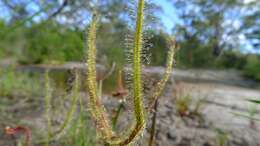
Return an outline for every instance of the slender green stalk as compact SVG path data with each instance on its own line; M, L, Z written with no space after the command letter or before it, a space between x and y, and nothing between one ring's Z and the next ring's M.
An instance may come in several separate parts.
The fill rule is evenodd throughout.
M76 76L74 81L72 94L71 105L71 106L66 114L65 118L58 130L53 132L51 129L52 129L51 120L51 98L49 73L49 71L46 71L45 76L45 110L47 111L45 111L47 123L47 136L45 142L46 143L45 146L48 146L50 142L54 140L62 134L68 126L73 117L73 115L75 112L79 96L79 74L77 70L76 71L75 76ZM43 141L38 141L37 144L43 143Z
M152 95L150 104L148 105L149 107L148 106L148 111L151 111L158 97L159 97L163 90L166 84L166 82L167 82L172 71L172 68L174 60L175 51L177 48L177 47L176 43L174 39L170 39L169 42L170 48L168 52L166 67L166 70L164 74L162 79L158 82L156 86L153 94Z
M100 132L104 139L108 139L112 137L113 137L113 133L112 129L109 124L107 119L108 119L106 114L105 113L103 105L102 105L99 96L98 98L97 85L96 79L97 81L96 72L96 39L97 23L98 19L96 14L94 14L89 28L87 44L88 45L87 58L87 86L90 100L89 102L89 106L91 110L92 116L94 119Z
M115 129L117 124L118 119L122 109L124 108L124 102L121 102L118 107L115 115L112 121L112 125L113 129Z
M79 74L77 69L75 72L75 78L73 86L72 95L71 106L68 111L65 117L65 120L64 121L58 130L54 133L51 135L54 137L62 133L69 124L72 119L73 115L74 114L76 109L79 96Z
M141 125L145 124L145 120L143 104L142 97L143 97L142 93L142 89L141 70L141 61L142 43L143 38L142 36L143 20L144 2L145 4L144 0L139 0L138 7L137 17L136 26L135 39L133 61L134 61L133 66L133 87L134 105L134 110L137 124L140 125Z
M96 74L96 40L97 20L97 16L93 14L93 18L89 28L87 44L88 44L87 59L87 84L89 96L89 105L92 116L103 139L108 143L112 145L127 145L133 141L143 130L145 126L144 110L142 101L141 68L141 49L142 41L137 39L135 44L139 44L140 45L135 47L136 53L135 57L137 60L133 68L137 70L134 76L134 86L138 86L134 90L135 96L134 94L134 99L136 120L136 124L133 129L128 136L116 136L112 128L109 124L108 120L108 116L106 115L104 107L101 103L100 99L98 96L97 84L96 79L97 79ZM141 22L137 22L139 27L136 36L137 38L142 39L142 20ZM141 9L138 11L143 11L144 1L140 1L139 6ZM143 18L142 12L139 18Z
M142 71L141 64L141 56L143 41L143 24L144 10L145 0L139 0L138 3L137 18L136 23L134 44L133 53L133 100L135 120L135 124L131 130L129 134L120 136L121 135L116 135L109 123L108 117L106 114L105 109L100 100L101 93L98 93L96 70L96 41L97 21L97 17L94 13L88 32L88 38L87 43L88 47L87 56L87 87L89 95L89 107L93 118L97 126L97 130L103 139L106 145L114 145L123 146L131 144L141 135L145 128L146 122L145 111L143 103L142 83L141 76ZM155 101L162 91L165 84L168 79L172 69L174 51L174 47L171 47L168 57L166 73L165 73L163 78L158 84L154 94L153 98Z
M99 85L98 90L98 97L101 97L103 92L102 89L103 91L103 80L99 80L99 82L98 87Z
M157 116L158 103L158 99L157 99L154 106L154 110L153 113L154 111L152 119L152 124L151 128L150 137L149 141L148 146L153 146L155 139L156 128Z
M51 109L51 99L50 84L49 74L49 70L48 69L45 73L45 111L47 123L47 134L45 146L49 146L49 142L51 138L52 133L51 130L51 117L50 113Z

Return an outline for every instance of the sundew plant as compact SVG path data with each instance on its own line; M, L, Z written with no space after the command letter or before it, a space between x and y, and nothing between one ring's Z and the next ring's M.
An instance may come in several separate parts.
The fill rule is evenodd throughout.
M142 72L143 52L145 44L144 37L144 16L145 0L138 0L136 4L137 8L135 16L135 25L133 38L132 45L132 49L128 52L132 52L131 77L131 81L132 81L130 94L133 105L133 110L134 116L132 128L126 133L116 133L113 129L103 104L102 104L100 95L98 92L96 64L96 34L98 27L99 16L97 12L92 12L94 13L89 27L87 33L88 33L87 46L87 90L89 98L89 106L92 117L96 125L97 133L101 137L103 141L109 145L126 145L133 144L140 136L141 138L143 132L146 127L146 119L148 114L151 113L151 108L158 97L161 93L167 81L172 70L173 61L174 53L176 45L174 40L169 40L170 47L167 61L166 70L162 79L157 84L152 95L151 100L151 104L147 106L149 108L145 108L144 101L143 103L144 97L143 89Z
M168 39L169 50L166 65L166 69L161 80L160 80L148 96L143 91L143 86L142 68L149 60L150 56L147 51L149 47L147 35L144 26L146 0L136 0L132 4L133 10L131 12L131 18L133 18L134 22L131 29L132 35L127 34L127 61L126 68L122 69L127 73L128 81L130 82L128 96L129 96L133 111L133 118L130 124L132 128L127 128L126 132L120 133L115 131L116 120L110 120L109 115L101 101L102 97L101 90L97 83L96 58L97 49L96 46L97 34L99 19L100 18L98 13L95 9L93 12L91 21L87 30L86 49L86 64L87 72L86 85L87 89L86 90L88 97L88 106L93 122L94 120L97 135L102 141L106 145L124 146L133 144L141 137L145 130L148 116L153 113L152 110L158 98L163 90L168 79L171 73L174 59L174 54L177 47L175 40L171 38ZM66 130L73 121L73 116L76 111L78 100L80 103L80 109L82 109L81 99L79 94L80 86L79 87L80 76L78 70L74 69L74 79L71 92L66 96L71 97L71 104L66 113L62 123L57 128L53 128L51 114L52 107L51 103L52 99L51 89L49 76L49 72L47 69L45 76L46 83L45 84L45 112L47 132L46 140L35 140L35 144L40 144L45 143L45 146L49 146L49 143L58 139L63 136ZM26 137L24 146L28 146L30 142L30 132L28 128L24 127L19 127L13 128L7 127L5 133L11 135L21 132L24 133ZM144 105L144 98L149 98L149 102L148 105ZM120 79L119 85L120 89L122 88Z

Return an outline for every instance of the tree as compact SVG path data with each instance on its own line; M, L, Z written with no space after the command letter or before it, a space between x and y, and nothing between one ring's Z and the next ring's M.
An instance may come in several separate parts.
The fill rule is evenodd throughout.
M215 59L219 58L223 51L236 49L239 50L247 49L251 44L255 49L259 44L259 19L256 17L259 16L259 1L254 1L249 4L242 0L195 0L174 0L170 2L172 2L177 11L177 13L181 21L174 29L174 33L176 34L177 38L181 44L182 48L179 53L179 57L184 64L188 64L188 66L204 66L208 63L213 63Z
M99 58L109 58L113 60L106 60L103 62L117 62L122 65L125 55L125 39L125 35L129 33L129 10L126 10L127 6L129 8L130 2L126 0L99 0L97 5L94 0L87 1L83 0L48 0L44 1L36 0L4 0L2 8L4 7L9 14L12 21L7 21L8 24L5 30L1 31L1 34L7 39L10 34L16 35L21 37L25 43L18 48L23 48L22 54L18 55L24 57L21 61L28 63L42 63L47 57L51 56L48 50L52 50L58 52L58 48L53 49L52 45L48 45L44 43L40 43L44 45L36 45L35 42L44 42L48 36L52 36L56 38L56 42L60 42L64 34L76 32L74 34L83 34L87 25L89 24L91 12L95 9L99 13L100 19L99 24L97 46L99 50L98 54ZM145 19L147 24L153 25L160 21L154 14L162 9L154 4L148 4L146 5L152 9L149 13L148 11ZM66 58L63 50L58 60L67 61L74 57L70 57ZM20 7L24 9L25 13L20 13L16 10ZM35 56L32 62L28 62L29 58L33 55ZM32 50L39 50L37 55L33 54ZM68 50L79 49L81 48L73 48L65 47ZM48 38L49 44L56 43ZM39 55L42 51L45 52L44 57ZM27 31L18 32L19 29ZM134 7L131 11L135 12ZM0 45L5 43L3 40ZM37 35L37 38L32 36ZM80 36L85 38L87 36ZM65 58L61 59L63 55ZM104 57L104 54L108 55Z
M198 41L201 45L206 45L211 48L213 55L218 56L224 47L228 46L228 42L226 42L224 36L233 34L234 31L228 32L231 30L226 29L226 23L225 25L226 20L230 18L229 14L231 10L237 11L242 4L236 0L225 0L227 1L219 0L192 0L188 1L182 0L174 0L173 3L177 10L179 17L184 22L176 27L181 36L181 40L186 41L192 37L196 37ZM231 26L233 24L228 24Z
M259 10L260 5L260 1L256 1L258 0L254 1L253 1L247 4L246 7L247 11L249 11L249 13L246 13L244 17L243 15L243 24L241 28L243 31L243 32L247 38L253 46L253 48L260 49L260 18L259 20L260 12L260 8Z

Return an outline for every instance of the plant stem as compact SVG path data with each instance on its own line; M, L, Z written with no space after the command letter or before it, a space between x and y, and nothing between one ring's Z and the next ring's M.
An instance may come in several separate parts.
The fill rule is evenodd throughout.
M141 70L141 56L143 39L142 36L143 20L144 2L145 4L144 0L139 0L138 4L138 8L136 26L135 39L133 61L134 61L133 66L133 86L134 104L134 111L137 123L137 125L142 125L145 123L145 119L143 105L142 96L142 89Z
M47 123L47 134L45 146L49 146L49 142L51 138L52 133L51 130L51 116L50 114L51 110L50 112L51 108L51 99L50 86L49 71L48 69L45 73L45 110L47 111L45 111Z
M158 105L158 99L155 101L153 114L152 121L151 129L149 142L148 146L153 146L155 139L154 140L156 131L157 113Z
M113 129L115 129L118 119L122 109L124 108L124 102L121 102L118 107L115 115L112 121L112 125Z

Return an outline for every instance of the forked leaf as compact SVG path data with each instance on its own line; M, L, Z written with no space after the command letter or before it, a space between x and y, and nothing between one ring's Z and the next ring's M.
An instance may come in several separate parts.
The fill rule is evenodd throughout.
M246 100L252 103L260 104L260 100L254 99L248 99Z

